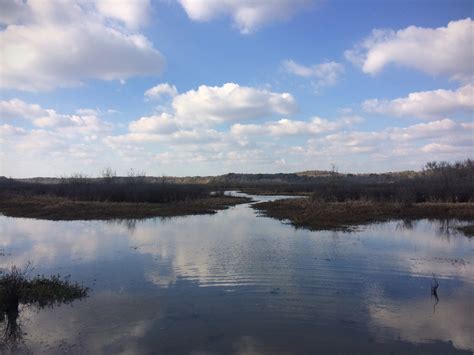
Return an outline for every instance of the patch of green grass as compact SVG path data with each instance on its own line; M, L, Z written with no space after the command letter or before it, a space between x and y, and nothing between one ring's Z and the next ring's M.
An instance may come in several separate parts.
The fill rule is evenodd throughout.
M0 274L0 313L5 313L8 306L14 303L34 305L39 307L52 306L56 304L67 303L87 296L88 288L70 280L69 276L63 277L59 275L55 275L48 277L38 275L32 278L27 277L31 269L28 265L24 270L14 266L9 270L5 271Z
M29 264L23 269L13 266L8 270L0 272L0 323L6 323L4 330L4 343L16 342L21 339L22 333L17 320L19 316L19 305L30 305L40 308L51 307L65 303L69 303L77 299L87 298L88 288L81 285L76 282L72 282L69 277L62 277L59 275L55 275L48 277L38 275L32 278L28 277L32 270Z

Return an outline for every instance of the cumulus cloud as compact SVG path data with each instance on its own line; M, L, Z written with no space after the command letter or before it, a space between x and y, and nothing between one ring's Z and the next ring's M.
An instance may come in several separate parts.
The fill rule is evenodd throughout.
M80 109L73 113L61 113L53 109L46 108L17 99L0 101L0 175L31 176L71 173L85 170L89 173L98 166L107 166L111 151L102 142L102 137L113 132L114 125L100 118L100 111L89 109Z
M35 104L29 104L19 99L15 98L15 99L0 101L0 119L4 120L15 119L32 119L40 117L47 114L46 110L42 109L39 105Z
M283 21L289 19L299 12L310 7L314 1L312 0L281 0L277 1L273 0L226 0L218 1L196 0L179 0L182 6L190 19L195 21L206 22L221 17L231 17L235 26L243 34L248 34L254 32L264 25L277 21Z
M26 134L26 130L22 128L7 124L3 124L1 125L0 126L0 143L3 143L6 138L15 136L24 135Z
M474 112L474 87L471 85L467 85L454 90L438 90L410 93L406 98L399 98L392 100L386 100L372 99L364 101L362 105L363 109L367 112L401 117L411 117L428 119L444 117L449 114L461 112L466 112L470 113Z
M402 128L394 127L396 128L388 128L384 131L388 134L388 138L395 141L411 140L429 138L436 138L440 137L443 133L447 134L456 130L461 130L462 128L461 124L457 123L451 119L446 118L441 120L424 123L417 124Z
M185 145L200 143L209 143L222 138L222 134L213 129L182 129L169 132L161 132L157 133L147 132L133 132L121 135L109 136L104 138L105 143L114 148L120 145L130 143L142 144L153 143Z
M445 152L453 153L459 150L459 147L447 144L431 143L429 143L421 148L421 151L428 153L447 153Z
M259 118L276 114L285 115L293 113L297 111L296 101L290 93L276 93L263 89L241 86L234 83L227 83L222 86L214 86L214 87L203 85L196 90L191 90L177 96L173 100L172 105L175 111L175 114L179 119L188 123L218 123L226 121Z
M261 125L257 124L233 124L230 131L235 136L260 135L281 136L304 135L312 135L332 131L343 128L346 128L355 123L358 123L362 121L361 117L354 116L332 121L318 117L314 117L307 121L303 121L286 119L282 119L275 122L267 122Z
M175 86L167 83L161 83L147 90L144 94L146 98L150 100L154 100L162 98L164 96L175 97L178 93L178 92Z
M129 131L133 133L158 133L165 134L174 132L178 130L178 127L172 115L165 113L160 114L162 115L155 115L146 117L142 117L136 121L132 121L129 125Z
M19 99L15 98L10 100L0 101L0 121L11 120L25 120L30 122L35 126L41 128L51 128L65 133L84 134L93 134L107 131L111 129L111 124L103 121L98 117L96 110L84 109L77 110L77 114L61 114L52 109L43 109L40 105L27 103Z
M96 7L100 14L110 18L116 19L123 22L128 27L133 28L137 28L141 26L146 25L149 20L149 15L151 12L150 0L117 1L115 0L96 0L95 3Z
M346 157L355 154L361 156L391 159L395 157L404 156L420 157L420 164L434 158L438 159L443 156L454 154L450 158L464 159L472 149L473 140L472 133L464 129L464 123L459 123L450 119L444 119L427 123L423 123L402 127L390 127L377 131L346 131L338 132L310 140L308 150L313 155L324 155ZM432 157L426 153L434 153L441 154L437 157Z
M109 135L103 140L110 146L117 147L122 144L174 144L178 145L211 144L232 138L228 132L220 132L210 127L229 121L257 119L274 115L281 115L295 112L297 108L294 98L289 93L276 93L263 89L242 86L232 83L227 83L221 86L210 86L202 85L196 90L190 90L179 95L174 86L167 84L161 84L150 89L150 97L165 93L177 94L173 97L171 113L163 113L142 117L129 123L127 133L119 135ZM276 131L288 129L290 125L299 125L298 122L284 120L268 128L278 134ZM313 129L316 129L317 122L315 118ZM303 130L299 126L292 130ZM322 121L320 125L331 124Z
M283 69L287 72L301 77L314 79L315 88L319 89L325 86L330 86L335 85L338 81L340 77L344 72L344 67L342 64L332 61L326 62L319 64L315 64L310 66L306 66L298 63L292 60L286 60L282 62Z
M472 44L473 22L469 17L465 19L449 22L446 27L430 28L411 26L398 31L377 29L372 31L372 34L352 49L345 52L346 58L362 68L363 72L370 74L376 74L390 64L416 69L431 75L444 75L456 80L465 81L471 81L474 70Z
M29 11L28 7L24 6L23 0L0 0L0 6L2 10L0 13L0 24L8 25L16 22L28 16L29 16Z
M5 27L0 33L0 43L2 43L2 55L0 59L0 87L31 91L46 90L61 86L72 86L81 84L86 79L121 80L138 75L150 75L160 73L164 67L164 59L162 55L144 35L131 29L141 23L149 1L122 2L117 6L109 1L93 3L94 2L50 0L52 1L32 0L25 2L9 0L1 19Z

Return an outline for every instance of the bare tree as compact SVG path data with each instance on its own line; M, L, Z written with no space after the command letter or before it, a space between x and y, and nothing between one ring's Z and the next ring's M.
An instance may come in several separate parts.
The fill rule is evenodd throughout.
M107 167L102 170L101 175L105 182L108 183L112 183L114 179L116 176L116 172L111 167Z

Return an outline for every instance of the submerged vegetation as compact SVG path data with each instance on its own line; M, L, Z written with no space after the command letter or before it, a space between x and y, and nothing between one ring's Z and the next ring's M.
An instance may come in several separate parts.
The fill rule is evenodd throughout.
M31 306L39 308L51 307L87 297L88 292L88 288L71 281L68 276L63 278L59 275L55 275L48 277L39 275L29 278L32 268L28 265L23 269L13 266L9 269L0 273L0 323L4 328L3 338L6 343L18 341L22 335L18 321L20 310L20 305L25 306Z

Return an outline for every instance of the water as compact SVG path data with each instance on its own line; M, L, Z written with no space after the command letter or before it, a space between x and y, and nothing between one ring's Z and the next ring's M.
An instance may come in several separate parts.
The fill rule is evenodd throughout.
M62 222L0 217L0 268L32 262L37 273L69 275L93 289L87 299L51 309L23 308L18 319L23 333L22 341L13 348L19 352L48 353L211 353L222 354L327 353L471 353L474 349L474 240L451 231L441 221L393 222L367 226L354 233L332 232L312 232L295 228L276 220L259 216L246 204L211 215L115 222L93 221ZM439 303L430 295L434 272L439 283Z

